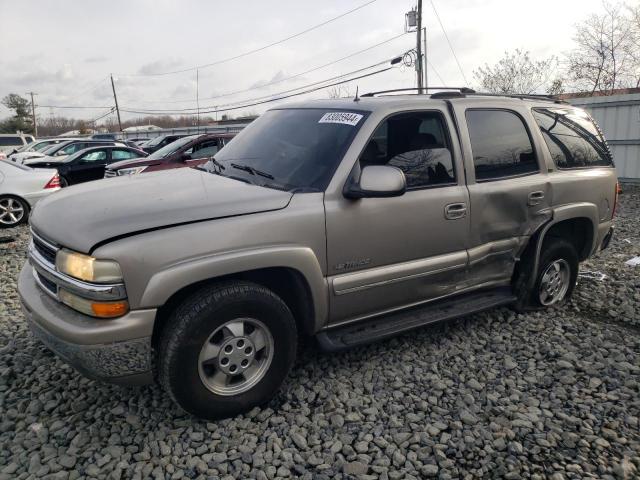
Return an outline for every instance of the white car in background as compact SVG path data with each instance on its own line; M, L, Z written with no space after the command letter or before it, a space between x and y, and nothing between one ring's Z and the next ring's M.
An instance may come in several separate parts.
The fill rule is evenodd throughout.
M16 226L27 221L30 210L41 199L60 189L60 182L57 170L53 169L35 169L5 160L0 160L0 228L8 228Z
M5 158L11 153L15 150L20 148L31 143L35 140L32 135L18 134L0 134L0 157Z
M23 160L27 158L34 158L30 156L37 152L41 152L55 145L71 140L75 140L75 138L51 138L47 139L37 140L18 149L13 153L8 154L7 158L18 163L22 163ZM0 159L2 159L1 154Z

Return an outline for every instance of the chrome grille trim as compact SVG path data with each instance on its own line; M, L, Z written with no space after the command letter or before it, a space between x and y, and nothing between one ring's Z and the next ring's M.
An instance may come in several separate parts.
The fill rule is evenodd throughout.
M28 252L28 258L36 273L57 286L77 295L91 300L104 301L120 300L126 298L126 292L124 284L97 284L81 281L57 271L53 265L44 258L31 242ZM53 293L38 281L40 287L46 292L51 295Z

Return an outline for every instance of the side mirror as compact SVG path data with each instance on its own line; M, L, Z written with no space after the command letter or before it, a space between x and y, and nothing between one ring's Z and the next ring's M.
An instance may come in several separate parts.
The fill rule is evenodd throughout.
M384 165L380 166L366 166L362 169L359 181L354 181L346 187L344 193L345 197L354 199L361 198L376 198L400 196L406 192L406 181L404 173L397 167Z

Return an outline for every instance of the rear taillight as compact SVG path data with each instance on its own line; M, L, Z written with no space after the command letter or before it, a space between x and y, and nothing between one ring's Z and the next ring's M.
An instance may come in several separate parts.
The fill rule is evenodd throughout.
M44 187L44 189L59 188L61 187L60 179L58 173L56 173L49 181Z
M618 197L622 190L620 185L617 181L615 188L614 200L612 212L612 218L615 216L618 202Z

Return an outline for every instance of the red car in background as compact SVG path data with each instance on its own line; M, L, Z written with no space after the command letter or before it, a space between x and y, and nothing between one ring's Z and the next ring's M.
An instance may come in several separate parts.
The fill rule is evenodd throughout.
M105 170L105 178L178 168L198 166L206 162L222 148L233 138L234 134L203 134L187 136L179 139L156 151L147 157L123 161L110 164Z

